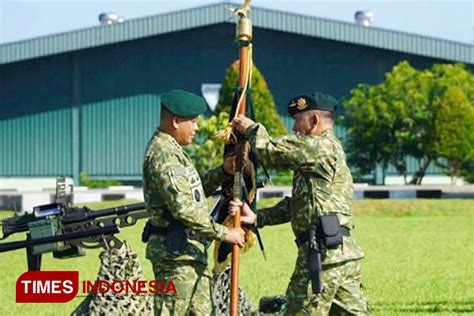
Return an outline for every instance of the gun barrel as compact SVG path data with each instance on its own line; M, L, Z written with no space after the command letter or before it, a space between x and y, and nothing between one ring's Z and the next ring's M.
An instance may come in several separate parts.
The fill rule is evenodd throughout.
M145 203L138 203L134 204L117 207L110 208L89 212L73 214L69 216L65 216L63 220L63 224L71 224L94 219L101 217L113 215L121 215L136 211L146 209Z
M93 214L95 217L93 218L99 217L113 215L120 215L135 211L144 209L146 208L145 203L136 203L138 204L134 204L117 207L100 210L94 212Z
M5 219L1 221L1 223L3 235L1 239L5 239L9 236L14 233L23 232L25 232L29 230L28 224L29 222L34 220L35 219L34 215L30 214L26 214L22 216L17 216L10 218Z
M119 226L114 225L104 227L95 229L76 232L55 236L48 237L36 239L31 239L23 241L12 242L0 244L0 253L33 246L51 243L71 240L89 237L101 235L106 235L118 233L120 230Z

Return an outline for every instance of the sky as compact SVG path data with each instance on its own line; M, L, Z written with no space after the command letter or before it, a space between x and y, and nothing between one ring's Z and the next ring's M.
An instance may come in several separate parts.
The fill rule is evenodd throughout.
M350 22L354 22L354 12L360 10L371 10L375 16L373 26L423 35L460 42L474 44L474 0L457 0L449 1L427 0L423 1L401 0L355 1L349 0L341 1L337 0L325 1L313 0L309 1L253 0L251 5L256 6ZM146 0L131 1L105 0L55 0L51 1L37 0L0 0L0 44L16 41L98 25L98 15L103 12L113 12L130 19L153 15L177 10L226 1L186 0L182 1ZM242 0L233 1L241 4Z

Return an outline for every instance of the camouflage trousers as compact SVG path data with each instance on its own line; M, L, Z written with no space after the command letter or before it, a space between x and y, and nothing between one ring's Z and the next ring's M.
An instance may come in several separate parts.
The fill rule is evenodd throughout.
M322 288L322 292L317 295L312 293L308 259L307 256L299 256L297 260L296 266L287 289L286 295L287 299L287 310L286 315L371 315L361 281L361 271L360 260L355 260L323 266L321 274Z
M173 280L176 290L176 294L172 293L164 294L159 293L155 295L155 315L175 315L179 316L186 315L209 315L213 314L213 310L211 300L211 287L210 283L211 277L208 271L207 266L199 262L190 260L162 260L158 261L152 261L153 269L156 281L164 280L168 281Z

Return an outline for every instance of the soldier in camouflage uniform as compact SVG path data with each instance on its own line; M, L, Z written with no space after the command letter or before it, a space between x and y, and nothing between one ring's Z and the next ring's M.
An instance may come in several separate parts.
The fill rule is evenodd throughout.
M225 163L226 169L220 167L210 172L201 180L190 158L181 146L191 143L197 131L197 116L203 113L206 107L203 98L181 90L174 90L160 95L162 107L160 125L148 143L143 164L143 178L145 202L151 217L144 231L143 238L147 242L146 257L151 261L156 280L173 281L177 293L158 293L155 297L155 315L211 315L213 311L210 296L210 275L208 271L207 246L209 241L213 239L222 240L243 246L244 242L244 231L239 228L229 228L213 222L209 215L206 196L214 192L228 175L225 170L232 171L232 162Z
M353 191L353 184L351 174L346 162L346 157L340 142L333 133L334 115L338 102L330 96L319 93L298 95L290 101L288 110L290 115L295 118L294 130L296 134L271 139L263 126L241 116L234 119L233 124L238 131L245 134L258 157L266 166L281 170L291 169L294 173L293 180L292 197L286 197L275 206L258 210L255 216L246 204L242 210L242 222L251 224L255 222L260 227L291 222L291 227L298 241L299 246L296 264L287 289L287 314L292 315L347 315L366 315L370 314L361 282L360 260L364 255L362 249L349 232L355 227L351 203ZM318 236L322 267L319 274L322 285L321 293L314 295L310 285L311 281L308 234L309 225L316 224L317 229L321 230L322 216L336 213L331 217L337 219L335 225L340 232L340 241L338 245L330 247L325 244L325 237ZM239 207L235 202L229 213L234 214Z

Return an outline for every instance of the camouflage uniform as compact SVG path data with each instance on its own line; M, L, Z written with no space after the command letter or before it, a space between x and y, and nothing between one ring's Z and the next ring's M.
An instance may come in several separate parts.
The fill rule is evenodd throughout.
M255 123L245 132L252 147L257 153L259 159L269 167L286 170L291 169L294 173L293 179L292 198L287 197L273 207L257 210L257 226L260 227L290 222L295 236L305 233L311 224L316 222L320 216L336 212L341 225L351 229L354 225L351 203L353 191L353 184L351 175L342 146L331 130L327 130L318 136L290 135L271 139L263 126ZM366 298L361 283L359 260L364 256L362 249L352 236L344 236L343 244L334 249L321 249L322 257L322 269L321 276L323 284L322 294L314 295L311 290L307 242L298 249L298 255L294 271L287 289L287 314L329 315L338 311L353 314L369 314Z
M224 181L226 176L222 168L217 168L209 173L201 180L190 158L172 136L157 130L148 143L143 168L145 201L151 216L151 223L158 227L165 227L169 225L165 212L169 212L172 217L201 237L212 239L223 240L227 233L227 228L211 221L205 195L213 193L220 184ZM209 315L213 312L210 296L210 275L207 268L207 251L203 243L196 240L187 239L180 255L174 255L167 250L165 236L151 235L147 245L146 256L152 263L154 273L157 280L173 280L178 294L160 295L155 295L155 315Z

